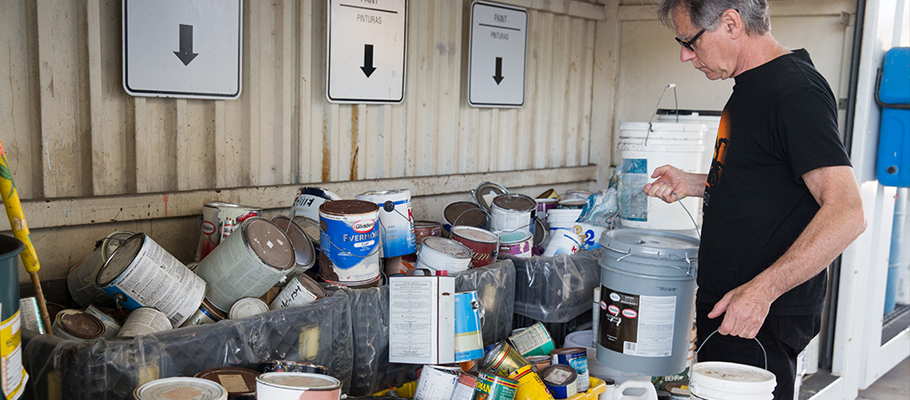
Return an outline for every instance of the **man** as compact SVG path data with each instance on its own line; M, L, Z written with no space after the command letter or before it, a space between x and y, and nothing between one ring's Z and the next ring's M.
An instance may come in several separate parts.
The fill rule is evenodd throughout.
M696 323L700 341L717 330L698 355L699 361L719 360L765 367L761 348L751 338L757 338L767 352L767 368L776 375L775 399L793 399L797 355L819 331L826 290L826 268L865 228L861 197L848 156L838 136L835 99L825 79L818 73L805 50L791 51L776 41L770 33L770 17L767 0L663 0L658 11L661 22L675 29L681 48L681 62L690 62L711 80L735 78L734 90L724 108L709 175L688 173L667 165L656 169L644 191L669 203L688 196L704 197L704 216L699 259Z

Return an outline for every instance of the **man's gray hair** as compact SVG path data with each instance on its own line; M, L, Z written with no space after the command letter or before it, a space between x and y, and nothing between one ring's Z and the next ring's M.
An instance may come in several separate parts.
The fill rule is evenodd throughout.
M687 11L691 22L698 27L714 31L717 26L720 14L729 9L734 9L740 14L744 22L747 34L753 34L762 35L770 31L770 16L768 0L662 0L658 10L659 20L665 25L673 27L673 13L679 6Z

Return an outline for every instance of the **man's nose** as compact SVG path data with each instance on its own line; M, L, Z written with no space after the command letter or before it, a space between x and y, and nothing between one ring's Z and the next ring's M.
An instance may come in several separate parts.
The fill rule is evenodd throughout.
M681 62L687 62L692 60L696 57L696 53L695 55L694 51L690 50L684 46L680 46L681 49L680 54L680 58Z

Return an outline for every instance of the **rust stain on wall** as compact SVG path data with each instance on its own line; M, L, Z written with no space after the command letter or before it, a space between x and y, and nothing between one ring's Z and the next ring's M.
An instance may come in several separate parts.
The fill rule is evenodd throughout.
M323 156L322 163L321 182L328 182L330 178L330 173L331 163L329 141L328 126L327 117L323 111L323 127L322 131L323 141Z
M359 105L352 105L351 118L352 132L351 141L352 145L351 164L349 180L358 180L358 174L359 134L358 120L359 120Z

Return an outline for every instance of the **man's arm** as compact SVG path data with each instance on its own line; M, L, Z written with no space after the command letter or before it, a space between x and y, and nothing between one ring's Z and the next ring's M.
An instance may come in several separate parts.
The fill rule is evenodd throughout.
M725 314L718 332L753 339L765 320L771 305L778 297L821 272L851 243L864 231L866 226L859 189L851 166L836 166L816 169L803 175L803 180L820 206L817 213L790 248L776 262L750 281L727 293L715 306L708 317L713 318Z
M657 197L668 203L677 202L677 195L679 200L689 196L704 197L705 186L707 181L707 174L686 173L670 165L665 165L655 169L650 178L656 178L656 181L645 185L643 189L648 196Z

